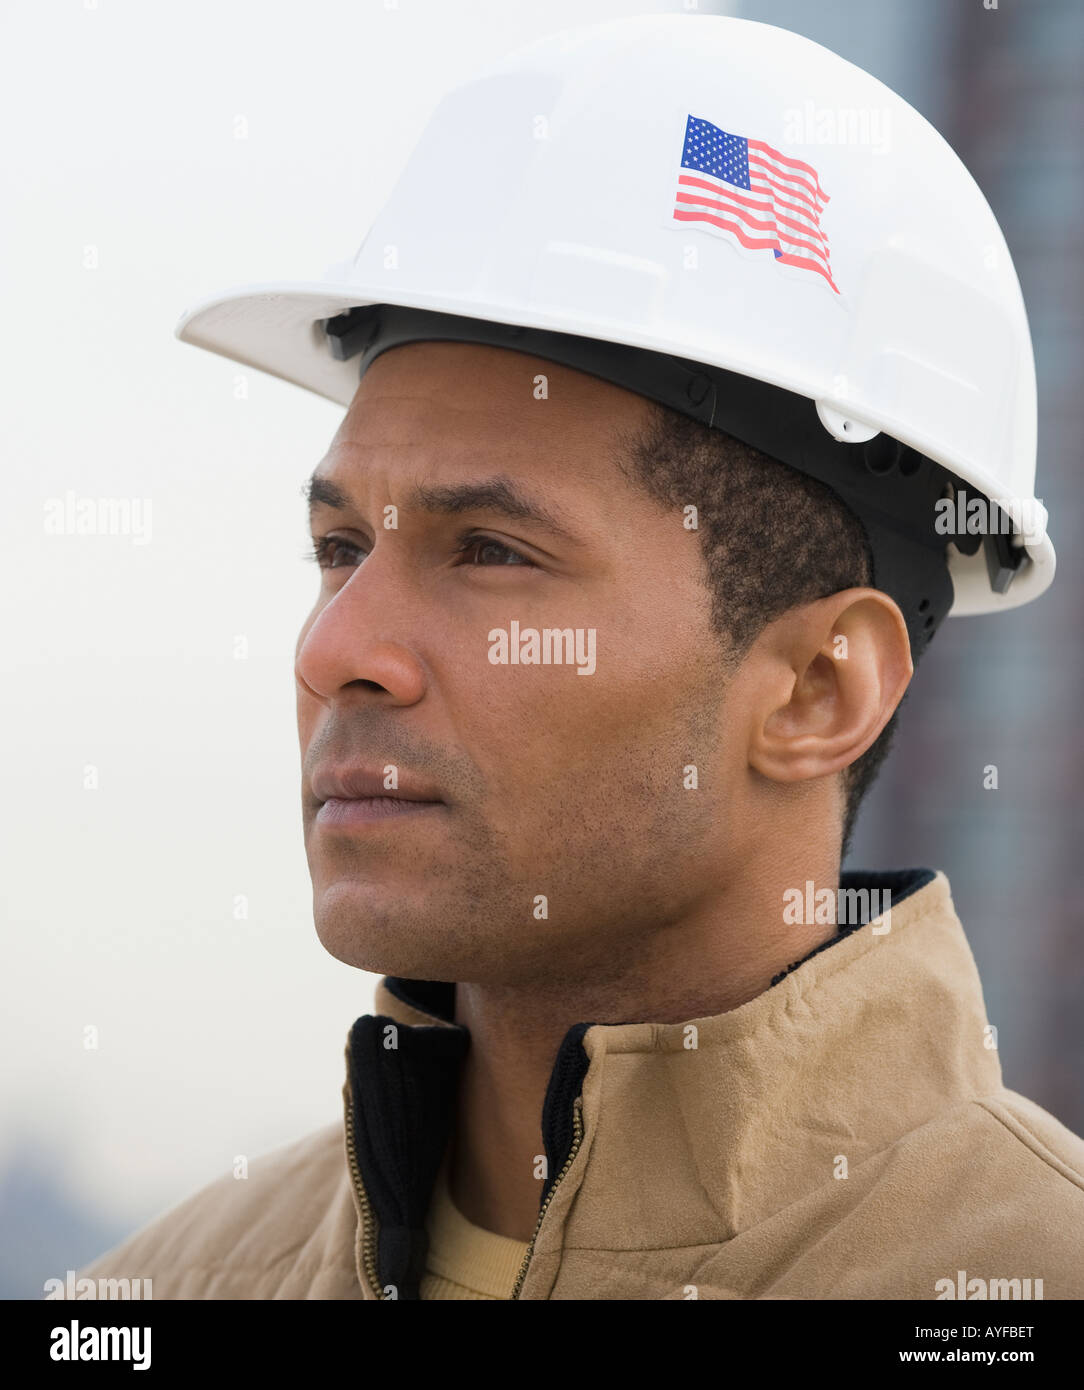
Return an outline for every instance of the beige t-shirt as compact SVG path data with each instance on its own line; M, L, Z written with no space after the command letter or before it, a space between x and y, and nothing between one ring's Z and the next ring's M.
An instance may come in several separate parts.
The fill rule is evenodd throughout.
M426 1222L430 1243L425 1272L419 1293L422 1300L508 1300L529 1247L525 1243L493 1233L471 1223L455 1206L450 1195L446 1160L437 1178Z

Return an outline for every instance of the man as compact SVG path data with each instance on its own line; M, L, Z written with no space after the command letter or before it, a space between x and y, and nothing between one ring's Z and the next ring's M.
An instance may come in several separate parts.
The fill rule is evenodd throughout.
M534 45L447 98L378 224L334 284L232 292L187 314L180 335L349 405L308 489L320 589L295 653L304 825L319 940L339 960L386 976L347 1039L343 1120L253 1164L244 1184L224 1176L80 1274L153 1278L155 1298L945 1298L1004 1288L1003 1297L1074 1298L1083 1292L1084 1144L1041 1108L1005 1089L974 963L942 872L840 875L841 854L917 661L947 611L988 611L1036 596L1053 575L1050 542L1023 522L1034 479L1033 378L1020 294L995 222L951 150L893 94L817 46L764 25L672 15L598 26ZM779 149L782 100L809 87L849 108L890 100L899 147L870 206L868 152L836 147L814 165ZM932 264L912 168L953 207L961 265ZM1013 526L947 534L937 523L968 485ZM596 135L618 111L636 153L603 160ZM463 208L462 222L427 231L429 205ZM682 107L678 151L663 128Z

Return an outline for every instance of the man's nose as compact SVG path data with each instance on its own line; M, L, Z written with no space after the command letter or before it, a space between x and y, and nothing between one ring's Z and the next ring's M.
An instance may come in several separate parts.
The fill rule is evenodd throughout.
M300 688L327 705L352 693L376 695L390 705L410 705L422 699L427 681L425 666L403 637L405 631L404 594L402 588L391 584L392 577L371 554L318 612L298 646L295 662L295 676Z

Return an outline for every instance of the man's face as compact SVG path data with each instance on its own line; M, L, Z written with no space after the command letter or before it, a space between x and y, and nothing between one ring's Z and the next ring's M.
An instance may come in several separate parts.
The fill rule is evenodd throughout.
M648 402L620 387L524 354L491 347L425 342L388 350L369 369L315 477L312 533L323 560L319 597L299 636L296 659L305 838L319 939L334 956L362 969L417 978L516 984L538 975L614 970L638 937L676 922L719 883L729 819L723 788L740 760L720 718L722 649L712 631L697 532L634 486L621 471L618 431L636 430L647 421Z

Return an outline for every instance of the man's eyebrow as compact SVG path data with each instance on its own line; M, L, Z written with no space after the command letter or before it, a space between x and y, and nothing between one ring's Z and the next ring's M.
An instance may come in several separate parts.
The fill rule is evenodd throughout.
M314 473L305 485L303 491L308 501L310 516L318 505L324 505L339 510L345 510L352 504L349 494L335 483Z
M577 539L561 514L550 506L533 497L512 479L501 474L485 479L453 484L416 484L408 495L405 507L449 515L473 511L493 511L513 520L530 521L558 538L574 543ZM319 504L338 510L346 510L353 504L349 493L331 480L314 474L304 488L311 514Z
M491 511L513 520L531 522L559 538L574 544L577 540L563 514L530 494L512 479L501 474L488 478L470 482L437 485L417 484L412 490L408 504L429 512L451 515L471 511Z

